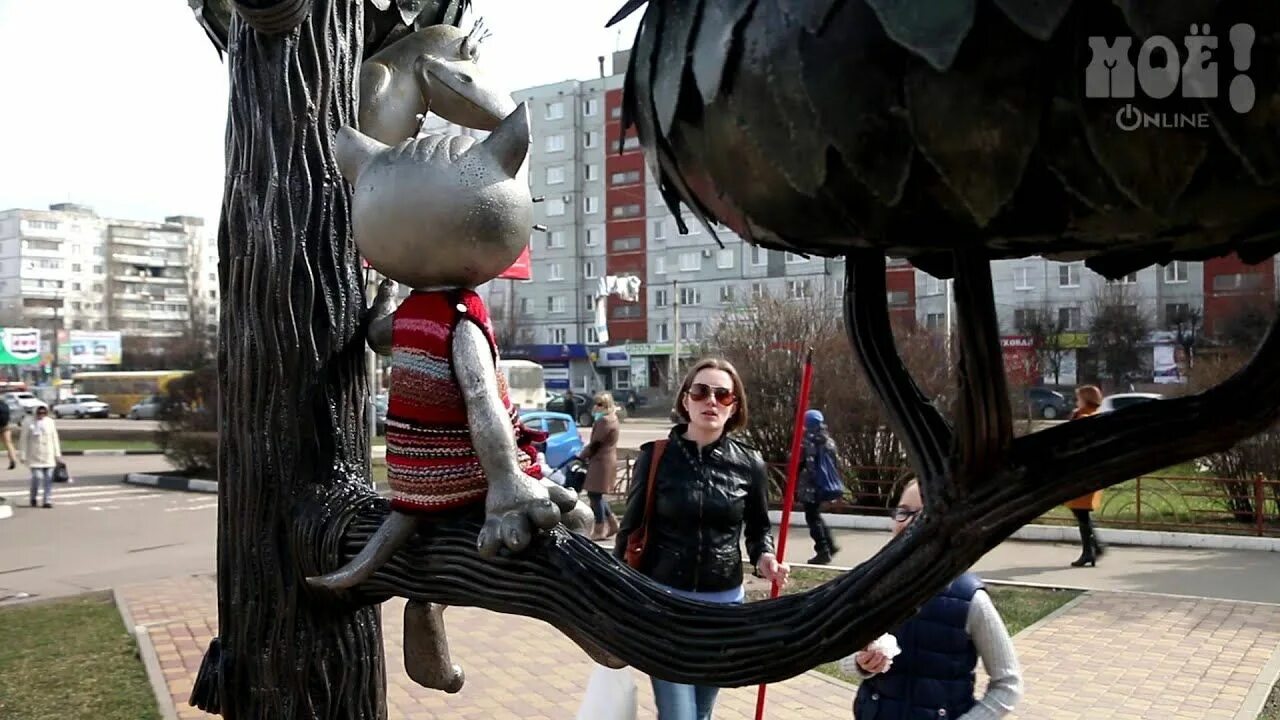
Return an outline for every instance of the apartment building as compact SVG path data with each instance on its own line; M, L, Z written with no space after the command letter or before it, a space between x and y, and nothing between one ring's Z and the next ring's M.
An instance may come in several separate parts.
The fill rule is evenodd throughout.
M160 223L99 217L90 207L69 203L51 204L48 210L14 209L0 212L0 324L7 326L36 327L52 333L60 329L121 331L124 336L161 338L182 336L196 323L216 332L218 305L216 246L202 219L189 216L170 216Z

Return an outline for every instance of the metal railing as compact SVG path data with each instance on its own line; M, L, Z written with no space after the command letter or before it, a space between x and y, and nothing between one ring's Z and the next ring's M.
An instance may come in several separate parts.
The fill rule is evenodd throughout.
M1153 474L1139 477L1104 490L1101 507L1094 517L1100 525L1113 528L1243 535L1262 537L1280 537L1280 479L1272 479L1259 474L1249 479L1220 478L1196 475ZM829 513L886 516L901 487L911 472L908 467L855 467L846 478L846 494L842 499L826 504L823 511ZM634 469L634 457L620 458L616 496L625 497L630 488ZM1036 523L1068 525L1076 522L1068 509L1059 506L1038 518ZM781 489L785 481L786 465L774 464L769 466L772 478L771 499L780 504Z

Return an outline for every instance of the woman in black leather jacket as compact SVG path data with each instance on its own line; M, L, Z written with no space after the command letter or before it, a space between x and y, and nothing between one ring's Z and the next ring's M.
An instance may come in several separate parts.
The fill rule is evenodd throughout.
M747 397L737 370L727 361L713 358L700 361L686 377L676 398L675 413L683 421L672 428L655 475L654 516L647 521L648 542L639 571L679 596L707 602L736 603L744 600L741 544L744 533L750 561L764 578L785 584L789 569L775 558L768 514L768 483L766 467L758 452L728 435L747 424ZM671 683L652 678L659 720L709 720L719 688ZM616 540L615 555L623 559L630 533L643 522L654 443L644 444L633 471L631 492Z

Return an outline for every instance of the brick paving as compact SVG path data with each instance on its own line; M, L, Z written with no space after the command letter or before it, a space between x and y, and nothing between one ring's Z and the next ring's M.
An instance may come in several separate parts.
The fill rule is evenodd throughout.
M1248 694L1269 662L1280 650L1280 606L1094 591L1059 614L1016 637L1028 692L1013 718L1063 720L1137 720L1156 717L1235 720ZM400 645L402 600L384 605L384 627L388 658L388 702L390 718L427 719L561 720L574 718L592 665L576 646L548 626L535 620L455 607L445 612L453 657L468 672L464 691L452 696L419 688L404 675ZM213 578L192 577L120 589L136 624L144 626L154 646L180 719L213 717L187 706L187 698L205 647L216 632ZM852 692L848 686L813 672L770 688L770 717L787 719L849 718ZM753 717L755 688L724 690L715 716L721 720ZM638 675L639 718L655 718L648 682Z

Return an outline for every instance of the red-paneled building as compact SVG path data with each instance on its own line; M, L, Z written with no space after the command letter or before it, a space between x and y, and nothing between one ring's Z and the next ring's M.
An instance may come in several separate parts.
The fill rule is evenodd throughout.
M1246 307L1253 305L1263 308L1269 313L1274 311L1277 294L1275 261L1270 260L1254 265L1245 264L1235 255L1204 261L1204 323L1206 335L1212 336L1219 333L1223 324Z
M641 278L647 277L647 230L645 192L646 172L644 157L633 128L628 133L623 152L619 153L621 90L611 90L606 93L606 148L605 173L606 248L605 273L609 275L634 274ZM610 343L648 342L647 289L642 285L640 302L631 304L612 296L608 298Z

